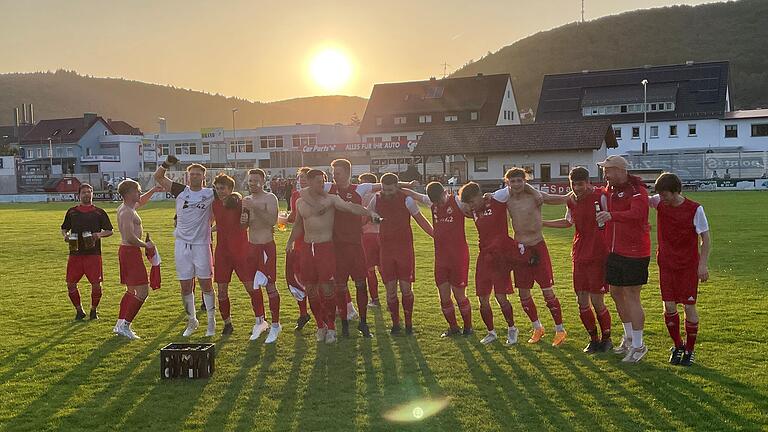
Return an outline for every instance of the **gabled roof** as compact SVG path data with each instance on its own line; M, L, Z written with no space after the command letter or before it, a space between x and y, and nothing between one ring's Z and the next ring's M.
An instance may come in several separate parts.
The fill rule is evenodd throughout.
M722 118L727 110L726 100L729 84L729 64L726 60L721 62L689 63L676 65L582 72L550 75L545 75L542 86L536 117L536 122L583 119L581 108L591 106L643 103L643 87L640 81L647 79L648 103L663 101L675 101L675 110L668 112L648 112L648 121L667 121L706 118ZM642 112L635 114L618 114L608 115L616 122L626 123L642 121Z
M138 128L134 127L125 121L108 119L108 124L117 135L143 135L142 131Z
M33 144L48 143L48 138L51 138L52 144L67 143L73 143L78 142L86 132L98 122L103 123L107 129L114 134L116 134L109 124L101 117L97 116L93 116L86 123L85 117L41 120L21 139L20 144Z
M587 150L599 149L605 142L610 149L618 146L612 129L610 119L570 122L556 122L513 125L452 128L429 130L424 132L413 153L417 155L482 154L538 151Z
M493 75L479 75L471 77L434 79L422 81L378 84L374 85L358 134L418 130L433 127L445 127L444 119L433 116L433 122L429 124L419 124L417 116L421 114L465 114L468 118L470 110L478 112L478 119L475 124L483 125L496 124L504 96L507 83L511 80L509 74L497 74ZM394 125L393 119L396 115L409 117L405 125ZM377 116L383 119L382 126L377 126Z

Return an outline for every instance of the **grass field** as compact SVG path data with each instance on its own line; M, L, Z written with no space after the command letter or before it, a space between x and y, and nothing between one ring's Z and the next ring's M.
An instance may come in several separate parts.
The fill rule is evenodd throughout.
M315 344L311 324L299 335L292 331L298 309L280 280L284 329L276 346L248 341L252 317L246 293L231 287L234 334L227 339L216 336L217 370L211 380L159 380L159 349L169 342L180 341L184 317L172 262L172 204L152 203L140 211L146 227L164 255L163 289L152 293L133 326L144 339L130 342L111 333L122 293L117 270L117 235L104 241L105 283L99 322L75 322L64 284L66 250L58 232L67 204L0 205L0 288L3 292L0 319L0 429L16 431L67 430L301 430L428 430L433 431L558 430L765 430L768 424L768 349L765 344L768 319L768 218L768 192L692 193L705 207L712 227L713 251L710 263L711 281L700 287L701 327L697 347L697 364L688 369L666 364L670 342L663 323L656 265L652 261L650 281L642 296L647 314L646 343L651 350L642 363L628 366L612 355L588 356L580 351L587 342L571 286L569 252L572 230L546 230L569 338L563 347L553 349L548 342L533 347L525 343L530 326L515 296L512 302L522 342L509 349L499 342L485 347L478 342L484 330L473 295L473 316L478 337L443 340L437 336L445 327L432 277L432 242L414 227L418 260L414 322L416 336L391 338L386 332L390 318L385 310L378 310L368 318L375 324L376 337L368 341L355 335L332 346ZM405 418L415 419L415 407L429 415L431 403L448 398L447 408L413 423L392 423L383 416L401 406ZM535 297L551 342L552 322L539 291ZM470 222L467 229L474 264L476 231ZM621 335L620 322L610 301L614 322L614 341ZM546 207L547 218L561 217L562 208ZM85 309L90 299L88 285L80 285ZM278 251L282 250L288 233L277 233ZM115 204L105 205L115 226ZM497 326L504 328L500 311L494 305ZM201 328L191 340L207 341ZM282 274L282 253L277 274Z

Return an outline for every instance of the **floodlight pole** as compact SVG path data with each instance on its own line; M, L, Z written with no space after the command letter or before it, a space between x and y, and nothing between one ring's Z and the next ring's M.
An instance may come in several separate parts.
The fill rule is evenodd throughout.
M642 154L646 154L648 150L647 137L647 88L648 80L644 79L640 82L643 86L644 97L643 110L643 135Z

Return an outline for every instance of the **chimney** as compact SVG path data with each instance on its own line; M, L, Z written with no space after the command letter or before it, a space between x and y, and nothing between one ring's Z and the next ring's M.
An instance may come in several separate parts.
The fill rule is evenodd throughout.
M14 111L14 126L16 127L20 126L19 112L19 108L15 106Z
M27 118L27 106L26 104L22 104L23 118L22 124L25 125L29 124L28 123Z
M90 127L95 120L97 116L95 113L84 113L83 117L84 121L84 127L86 128Z
M30 103L29 106L29 123L30 125L34 125L34 117L33 104Z
M429 81L432 82L436 81L436 78L434 77L430 77Z
M167 132L167 122L165 118L164 117L160 117L158 118L159 128L159 133L164 134L168 133Z

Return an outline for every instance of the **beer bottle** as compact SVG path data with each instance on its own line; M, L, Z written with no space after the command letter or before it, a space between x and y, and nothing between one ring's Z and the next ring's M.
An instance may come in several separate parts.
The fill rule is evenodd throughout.
M595 201L595 203L594 203L596 215L602 211L599 202ZM598 222L598 227L600 230L604 229L605 225L605 224L603 221L602 223Z

